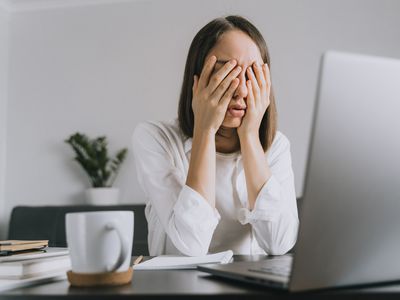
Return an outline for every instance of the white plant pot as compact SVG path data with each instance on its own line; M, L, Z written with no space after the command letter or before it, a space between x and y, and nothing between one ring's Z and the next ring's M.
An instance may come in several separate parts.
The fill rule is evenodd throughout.
M119 196L119 190L118 188L106 187L100 187L96 188L90 188L86 190L86 197L89 204L96 205L114 205L118 204Z

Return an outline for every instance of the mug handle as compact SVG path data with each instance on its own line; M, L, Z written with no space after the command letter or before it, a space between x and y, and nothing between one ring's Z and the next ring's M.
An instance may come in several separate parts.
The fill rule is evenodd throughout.
M106 231L112 231L112 230L116 232L120 242L120 250L118 258L116 262L107 266L107 272L113 272L115 271L122 266L128 253L128 243L121 233L117 225L114 221L110 221L112 222L107 223L105 227Z

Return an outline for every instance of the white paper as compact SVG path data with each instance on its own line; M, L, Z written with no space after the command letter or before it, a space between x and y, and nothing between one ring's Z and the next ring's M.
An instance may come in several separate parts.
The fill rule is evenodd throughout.
M173 269L196 269L198 265L206 264L211 263L218 263L225 264L231 261L233 253L230 249L226 251L202 256L193 257L183 256L161 255L133 266L134 270L150 270Z

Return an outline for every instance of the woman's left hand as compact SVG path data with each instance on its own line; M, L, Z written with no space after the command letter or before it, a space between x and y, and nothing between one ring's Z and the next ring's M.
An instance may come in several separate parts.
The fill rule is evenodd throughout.
M270 96L271 84L269 68L267 64L260 65L256 63L246 69L248 79L246 83L247 90L248 92L246 104L247 105L246 112L241 124L238 128L238 132L239 138L251 134L258 136L261 122L266 110L270 103Z

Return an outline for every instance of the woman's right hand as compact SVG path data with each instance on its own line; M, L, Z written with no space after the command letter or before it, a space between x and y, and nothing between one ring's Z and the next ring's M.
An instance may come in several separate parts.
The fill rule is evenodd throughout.
M216 56L211 56L206 62L200 75L200 79L196 74L194 77L192 107L194 114L194 131L207 132L213 134L217 132L223 121L230 101L239 83L239 79L237 77L241 71L241 66L236 66L237 62L234 60L230 60L226 64L213 74L212 73L217 60Z

